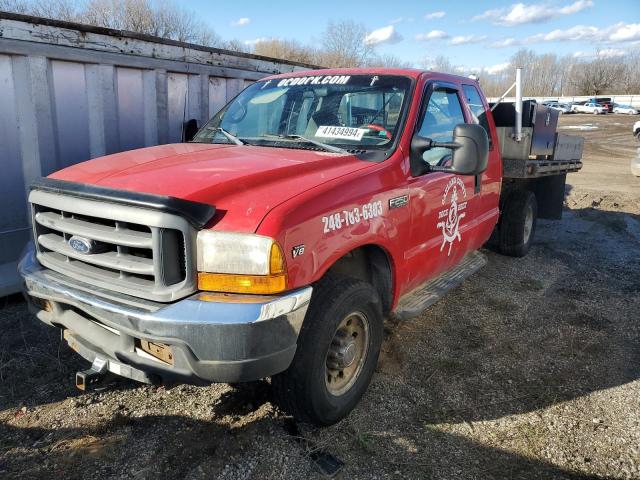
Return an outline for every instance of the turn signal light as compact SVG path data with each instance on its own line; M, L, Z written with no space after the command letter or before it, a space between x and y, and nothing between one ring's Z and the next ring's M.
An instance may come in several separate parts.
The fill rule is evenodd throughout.
M275 275L247 275L225 274L198 272L198 290L237 293L260 294L273 294L280 293L286 290L287 282L287 276L283 273Z
M279 245L274 242L271 247L269 261L269 275L251 275L220 273L198 272L198 289L205 291L250 294L260 294L265 295L281 293L287 289L287 280L286 265L284 255Z

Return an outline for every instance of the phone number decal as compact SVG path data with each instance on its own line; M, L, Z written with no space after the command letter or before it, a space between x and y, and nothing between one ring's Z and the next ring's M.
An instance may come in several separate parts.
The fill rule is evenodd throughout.
M383 206L381 201L377 201L365 204L360 207L356 207L350 210L345 210L322 217L323 229L324 233L328 233L350 226L360 223L364 220L367 220L382 216L383 210Z

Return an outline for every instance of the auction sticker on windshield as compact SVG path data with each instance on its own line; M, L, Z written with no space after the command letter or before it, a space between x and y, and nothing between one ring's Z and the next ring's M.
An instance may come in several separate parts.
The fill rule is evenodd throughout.
M316 137L329 138L333 138L360 141L367 130L363 129L347 127L333 126L320 126L315 134Z

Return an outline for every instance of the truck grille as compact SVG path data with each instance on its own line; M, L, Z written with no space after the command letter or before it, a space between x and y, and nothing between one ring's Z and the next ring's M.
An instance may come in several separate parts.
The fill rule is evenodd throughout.
M195 291L195 267L193 258L195 232L185 219L178 216L150 209L85 199L63 194L33 190L29 198L32 208L34 234L36 242L38 260L46 267L82 282L142 298L163 302L169 302L185 296ZM80 242L81 248L73 248L74 242Z

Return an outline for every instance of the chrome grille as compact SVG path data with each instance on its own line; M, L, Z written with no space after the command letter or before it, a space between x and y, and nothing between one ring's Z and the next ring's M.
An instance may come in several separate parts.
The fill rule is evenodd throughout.
M82 282L142 298L163 302L173 301L195 291L194 239L195 235L194 229L181 217L156 210L80 198L69 195L33 190L29 197L32 207L34 234L36 241L38 259L44 266ZM73 248L68 241L73 237L92 243L95 251L84 253Z

